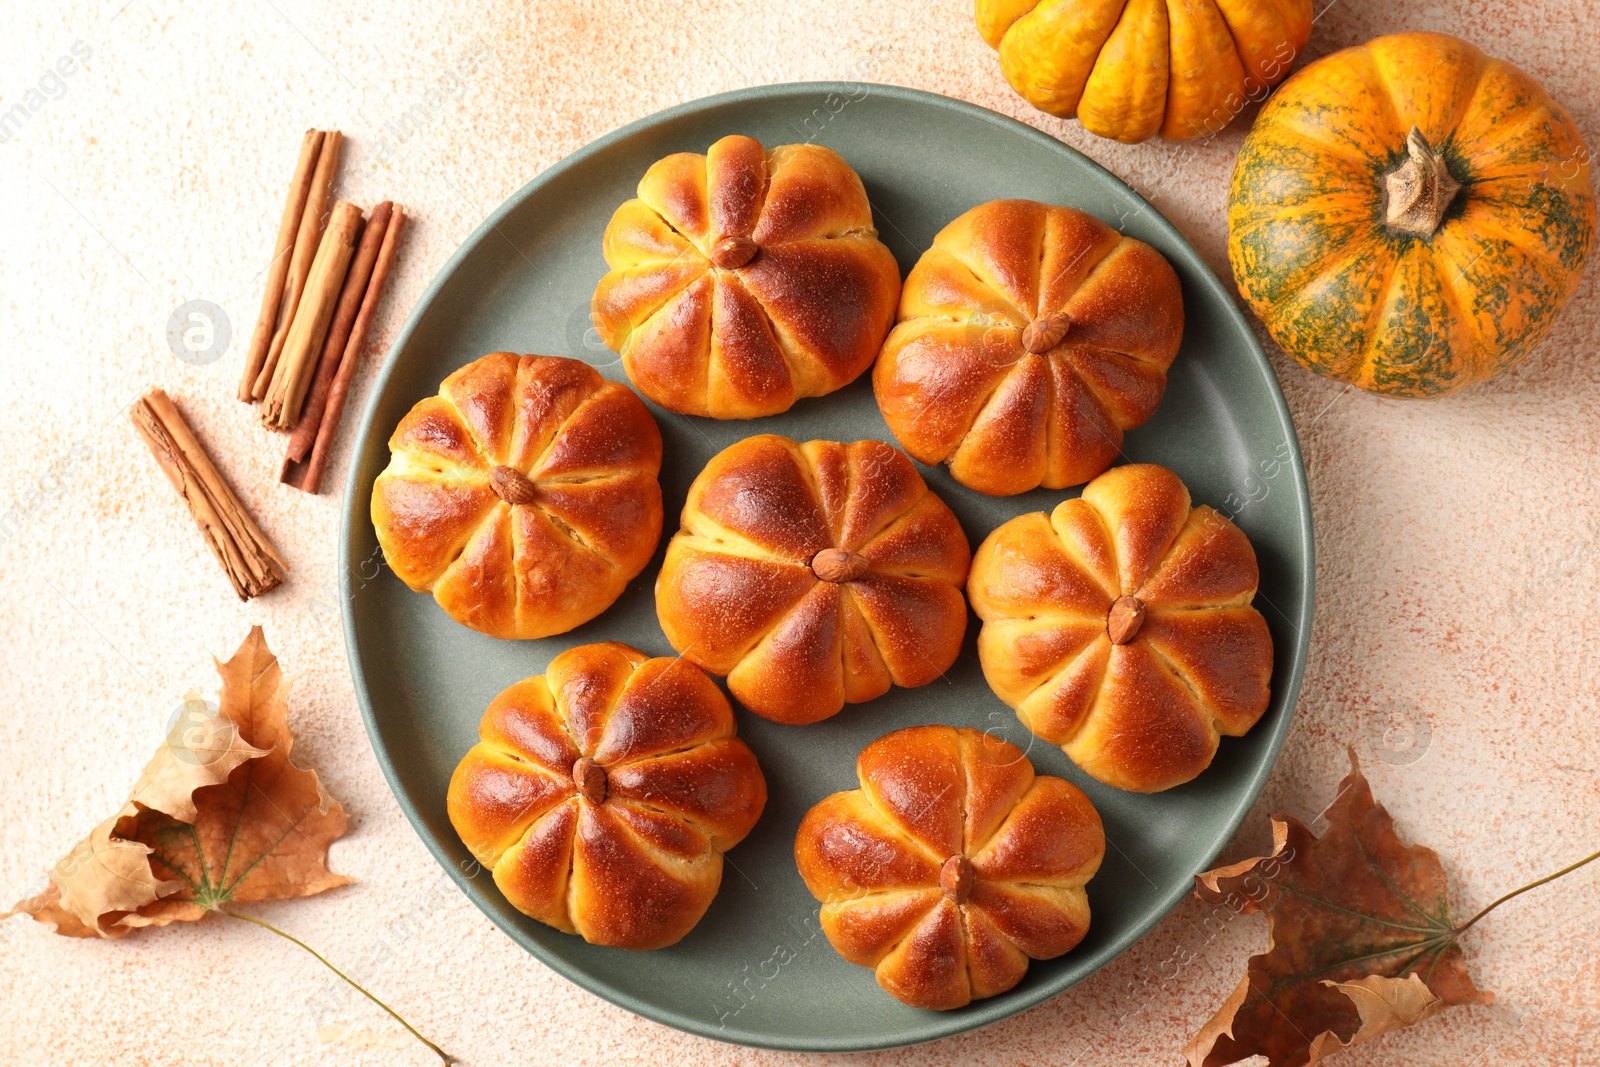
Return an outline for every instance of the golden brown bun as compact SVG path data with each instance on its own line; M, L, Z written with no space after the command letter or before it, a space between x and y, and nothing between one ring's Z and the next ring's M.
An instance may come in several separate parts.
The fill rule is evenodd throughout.
M833 946L849 961L875 969L879 985L903 1002L921 1008L952 1009L1011 989L1025 974L1030 959L1055 958L1077 945L1088 931L1090 914L1084 886L1099 868L1106 846L1101 820L1085 794L1064 779L1036 775L1020 748L973 729L925 726L896 731L867 746L856 762L860 789L834 794L813 807L801 822L795 845L797 866L810 891L821 901L820 924Z
M714 457L690 487L679 531L670 542L656 588L657 615L668 639L687 659L727 679L731 693L753 712L782 723L812 723L887 692L892 684L913 688L935 680L955 662L966 627L966 606L961 592L971 549L953 513L926 485L909 459L892 446L877 441L796 443L780 436L760 435L734 444Z
M1179 349L1184 323L1180 282L1168 262L1147 244L1125 237L1081 211L1024 200L1005 200L979 205L946 226L906 279L896 324L873 371L874 390L883 416L900 444L915 458L930 465L946 462L957 481L984 493L1007 496L1040 487L1062 488L1086 482L1117 460L1126 430L1140 425L1153 415L1165 390L1166 373Z
M1258 584L1257 561L1248 539L1232 522L1207 506L1192 508L1188 490L1173 472L1157 465L1135 464L1113 468L1086 486L1080 499L1063 501L1049 517L1040 512L1019 516L992 532L975 554L968 587L971 604L983 623L978 642L980 660L991 688L1034 734L1061 747L1085 771L1109 785L1142 793L1187 783L1210 765L1222 734L1243 736L1268 707L1273 642L1261 614L1251 606Z
M624 385L606 381L591 367L572 359L495 352L461 368L444 381L437 396L422 400L403 418L390 439L391 462L374 483L371 516L388 564L413 590L429 592L456 621L492 636L508 639L538 638L567 631L602 613L651 559L659 539L663 515L658 479L662 450L660 432L644 403Z
M733 710L715 682L691 664L668 657L651 659L619 642L578 646L554 658L544 675L514 684L494 699L480 722L480 741L462 758L450 781L447 804L450 821L474 857L487 869L508 901L525 915L596 944L633 949L659 948L679 941L703 916L720 886L723 852L742 841L757 821L767 798L766 784L752 752L735 735Z
M728 136L714 143L705 155L679 152L652 165L638 186L638 197L617 209L604 235L604 256L610 269L593 294L592 315L600 337L621 356L632 383L646 396L674 412L720 418L750 418L784 412L799 398L832 393L868 369L892 323L901 280L895 258L877 239L865 191L858 176L839 155L816 144L787 145L768 151L750 137Z

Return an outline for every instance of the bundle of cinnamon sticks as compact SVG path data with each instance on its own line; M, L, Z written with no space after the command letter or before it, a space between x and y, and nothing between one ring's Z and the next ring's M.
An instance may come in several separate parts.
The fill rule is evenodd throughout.
M343 138L338 131L307 130L280 223L258 321L253 332L238 393L241 402L260 402L262 423L275 429L293 430L279 481L310 493L317 493L358 361L393 264L405 217L402 206L386 201L377 205L368 217L353 203L338 199L329 206Z
M247 511L237 495L217 469L188 424L166 392L156 387L145 394L131 407L131 418L167 477L187 505L203 537L230 580L240 600L247 600L278 587L287 577L287 565Z

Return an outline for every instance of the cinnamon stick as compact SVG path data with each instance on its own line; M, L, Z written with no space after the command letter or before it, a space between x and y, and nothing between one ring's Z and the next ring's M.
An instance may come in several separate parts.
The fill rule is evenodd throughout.
M349 340L388 227L393 207L392 202L384 201L375 207L363 230L360 242L346 274L336 309L318 360L313 380L287 449L287 462L302 462L311 451L326 405L329 390Z
M338 131L325 131L307 199L302 212L294 243L285 291L280 302L275 330L262 366L252 386L252 399L262 400L274 376L276 367L303 294L318 245L342 143L342 134Z
M322 131L312 129L306 131L280 222L259 315L251 340L238 392L240 401L251 402L254 382L264 363L277 323L277 315L288 275L295 236L311 189L313 172L324 138Z
M294 425L304 401L317 356L321 351L356 243L362 219L361 209L345 200L335 204L322 237L298 307L269 387L263 399L262 422L269 427L288 429Z
M329 390L325 408L320 419L309 461L296 463L287 459L280 477L283 482L308 493L317 493L333 447L333 441L355 373L360 354L369 333L389 275L392 270L406 215L402 205L394 204L387 229L348 342Z
M183 498L211 550L223 568L241 601L274 589L286 579L287 566L226 483L168 395L158 387L148 392L131 407L132 420L170 482Z

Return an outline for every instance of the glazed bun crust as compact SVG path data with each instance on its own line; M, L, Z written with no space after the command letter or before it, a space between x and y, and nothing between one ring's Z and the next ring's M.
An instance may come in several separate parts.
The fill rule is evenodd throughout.
M1179 279L1161 254L1080 211L1023 200L1005 200L979 205L946 226L907 277L895 326L873 371L874 390L883 416L902 447L925 464L945 463L960 483L993 496L1082 484L1112 465L1121 452L1124 431L1146 422L1157 409L1182 338L1184 318Z
M447 808L453 827L514 908L541 922L598 944L634 949L662 948L683 938L702 918L720 886L723 852L739 843L754 826L766 802L766 784L752 752L735 735L734 712L718 686L698 668L675 658L650 658L623 644L582 645L557 656L544 674L506 688L491 704L480 723L480 740L459 763L449 786Z
M607 381L585 363L564 358L493 353L461 368L403 418L390 438L391 461L374 483L371 516L389 567L414 590L428 592L458 622L501 639L537 638L565 632L602 613L651 559L661 533L662 507L658 477L662 452L660 433L645 404L626 386Z
M1211 764L1222 735L1242 736L1261 718L1269 703L1273 644L1264 619L1252 605L1259 578L1254 550L1239 527L1207 506L1193 507L1186 487L1171 470L1147 463L1116 467L1090 482L1079 499L1063 501L1051 514L1033 513L1013 519L992 532L976 552L967 591L982 624L978 642L980 661L990 686L1034 734L1061 747L1082 769L1111 786L1144 793L1189 782Z
M592 318L604 343L620 354L631 382L650 399L674 412L720 418L750 418L783 412L799 398L827 394L856 379L871 365L892 323L901 284L893 254L877 239L866 194L858 176L839 155L816 144L786 145L768 151L750 137L726 136L704 154L678 153L656 162L640 181L637 197L618 208L605 232L603 250L609 268L592 300Z
M1021 749L976 730L926 725L894 732L866 747L856 763L859 788L825 798L804 816L795 843L796 862L808 888L821 903L820 920L829 941L846 960L874 969L880 986L902 1001L919 1008L952 1009L1011 989L1025 975L1030 959L1053 959L1077 945L1088 931L1090 915L1084 886L1099 868L1106 847L1101 820L1085 794L1061 778L1036 775Z
M714 457L690 487L679 530L670 542L656 588L657 615L668 640L685 658L727 679L730 692L751 711L778 722L811 723L887 692L891 685L913 688L935 680L955 662L966 629L966 608L961 589L970 559L969 543L953 513L927 486L908 457L881 441L798 443L773 434L739 441ZM839 558L818 562L825 551Z

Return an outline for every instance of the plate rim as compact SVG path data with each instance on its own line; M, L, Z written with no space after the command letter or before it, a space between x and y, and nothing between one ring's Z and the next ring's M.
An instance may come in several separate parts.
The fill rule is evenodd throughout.
M850 81L799 81L752 86L693 99L636 119L587 143L535 175L497 207L457 247L412 306L370 387L352 449L340 504L338 563L342 640L367 739L389 789L415 834L467 899L515 944L565 979L623 1009L680 1031L732 1045L798 1052L859 1052L908 1047L970 1032L1041 1005L1088 976L1041 983L1015 998L975 1002L961 1013L931 1013L916 1036L842 1040L783 1038L739 1028L711 1029L701 1020L626 992L523 939L473 898L474 883L426 828L411 798L399 787L398 774L374 714L355 631L351 547L356 521L370 521L364 510L358 517L354 503L368 499L361 486L362 459L370 448L381 398L422 316L464 261L538 188L614 144L677 118L751 101L834 93L858 100L862 91L983 120L1075 160L1120 186L1144 207L1157 231L1189 257L1194 279L1225 305L1224 318L1247 343L1245 347L1264 383L1289 447L1304 564L1299 617L1288 620L1298 633L1282 687L1285 709L1266 734L1270 756L1251 771L1240 801L1218 823L1220 829L1206 854L1208 865L1236 834L1276 766L1295 714L1306 667L1315 609L1315 542L1309 485L1296 427L1276 374L1256 334L1233 295L1178 227L1127 182L1076 148L1023 121L956 97L902 86ZM1189 894L1190 887L1180 882L1159 899L1146 918L1120 933L1102 950L1105 957L1089 974L1096 973L1145 937Z

